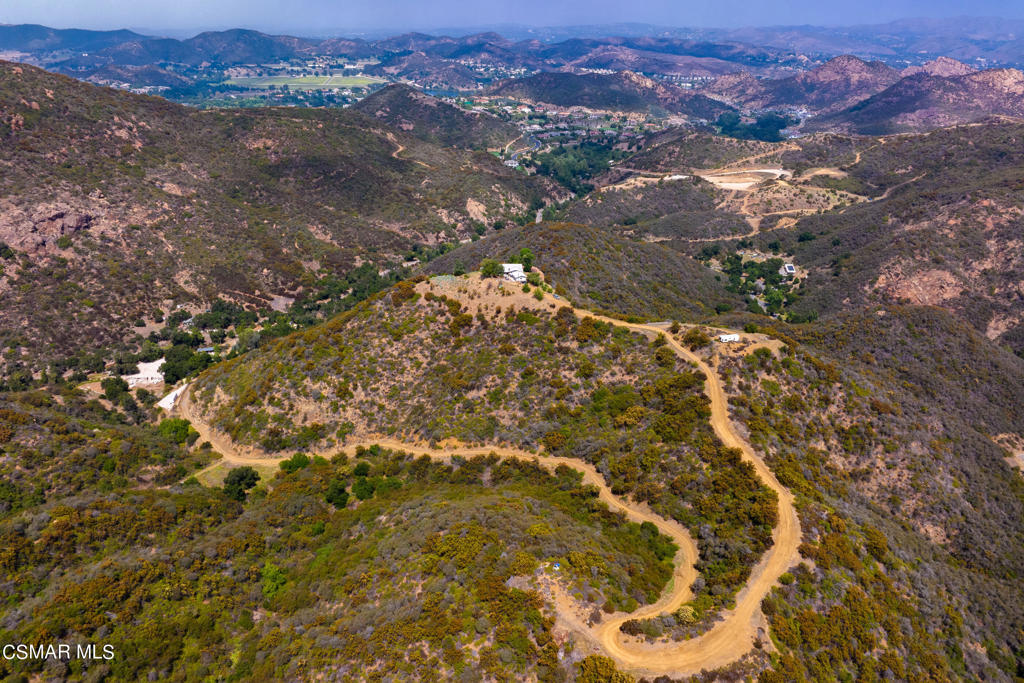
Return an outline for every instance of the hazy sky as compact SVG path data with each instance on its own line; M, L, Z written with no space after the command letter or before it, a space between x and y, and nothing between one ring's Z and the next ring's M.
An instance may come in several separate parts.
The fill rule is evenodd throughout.
M622 22L637 22L673 26L739 26L793 24L829 25L875 23L905 17L998 16L1024 19L1024 0L722 0L0 0L0 23L38 23L56 27L105 28L134 28L170 32L237 27L310 35L374 29L423 29L508 23L541 26Z

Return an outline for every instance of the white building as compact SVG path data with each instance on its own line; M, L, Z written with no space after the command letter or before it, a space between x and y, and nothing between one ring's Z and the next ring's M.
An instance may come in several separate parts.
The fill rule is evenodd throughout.
M502 266L504 274L504 279L518 283L527 283L527 277L522 264L512 263L504 263Z
M169 412L174 409L177 400L183 391L187 389L189 385L186 384L174 390L162 398L157 404L161 408Z
M740 341L740 334L721 334L718 338L721 343L736 343Z

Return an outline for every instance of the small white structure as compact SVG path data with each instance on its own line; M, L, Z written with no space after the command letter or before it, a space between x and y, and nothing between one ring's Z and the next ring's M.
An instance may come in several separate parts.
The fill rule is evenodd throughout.
M131 387L135 387L140 385L157 384L163 383L164 379L160 369L165 363L164 359L160 359L149 363L138 363L139 372L135 374L121 377Z
M503 279L518 283L527 283L527 277L522 264L512 263L503 263L502 266L504 274Z
M174 390L162 398L157 404L161 408L169 412L173 410L180 394L190 385L186 384Z
M796 274L796 269L793 263L787 263L782 266L779 271L779 274L785 276L791 276Z
M721 334L718 338L720 343L736 343L740 341L740 335L734 333L732 334Z

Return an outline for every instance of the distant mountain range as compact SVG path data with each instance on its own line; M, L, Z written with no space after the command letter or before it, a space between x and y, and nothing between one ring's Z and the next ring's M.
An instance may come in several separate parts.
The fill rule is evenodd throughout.
M845 55L833 59L821 66L792 76L778 79L759 79L748 73L731 74L718 79L702 92L744 110L803 109L813 114L803 129L811 131L838 131L865 134L882 134L930 130L935 128L977 121L988 116L1024 116L1024 74L1015 69L989 69L978 71L958 61L944 57L899 71L879 61L867 62L853 56Z
M1016 69L991 69L977 72L973 71L946 76L928 71L917 72L903 78L884 90L846 109L811 120L809 128L816 130L828 130L880 135L894 133L921 131L977 121L988 116L1024 117L1024 73Z
M339 38L313 39L271 35L244 29L202 33L185 40L144 36L130 31L106 32L52 29L40 26L0 26L0 50L23 52L41 64L68 73L87 72L110 64L131 65L170 63L194 66L208 62L222 65L259 64L316 54L357 58L375 56L402 67L401 59L415 54L418 61L441 60L459 62L481 60L506 66L549 70L569 67L592 68L631 68L645 71L644 65L654 65L665 73L726 73L741 67L760 71L780 65L798 65L796 58L781 51L740 44L653 37L573 39L551 44L536 40L513 41L492 32L456 38L413 33L372 41Z

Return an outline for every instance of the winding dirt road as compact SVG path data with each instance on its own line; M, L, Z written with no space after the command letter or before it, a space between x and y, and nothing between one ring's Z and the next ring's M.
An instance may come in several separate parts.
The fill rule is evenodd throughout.
M345 443L345 449L374 445L446 461L452 457L495 454L501 457L534 461L551 470L562 464L583 472L585 483L598 487L600 500L635 522L651 522L678 545L672 582L658 601L629 613L611 614L594 626L587 625L576 615L572 599L557 585L554 603L558 623L615 660L620 669L644 676L687 675L726 666L753 649L763 618L759 605L784 572L797 563L801 531L792 495L778 480L745 439L734 428L729 418L727 399L716 371L679 342L663 328L648 324L633 324L575 309L576 314L630 329L652 337L660 334L679 357L695 365L706 377L704 391L710 400L711 426L724 445L741 450L742 458L751 463L764 484L778 494L778 523L773 532L773 544L754 568L747 583L737 596L734 609L722 613L723 619L703 635L687 641L643 643L620 632L620 626L629 619L648 618L676 610L692 598L690 587L696 578L697 547L686 528L673 520L665 519L645 506L613 495L601 474L591 465L575 459L536 454L508 447L463 447L439 449L382 438L366 437L357 443ZM225 463L237 465L265 464L285 459L261 457L254 449L235 444L228 436L211 428L194 404L190 389L182 392L176 408L224 458L207 470ZM566 302L546 296L546 300L563 307Z

